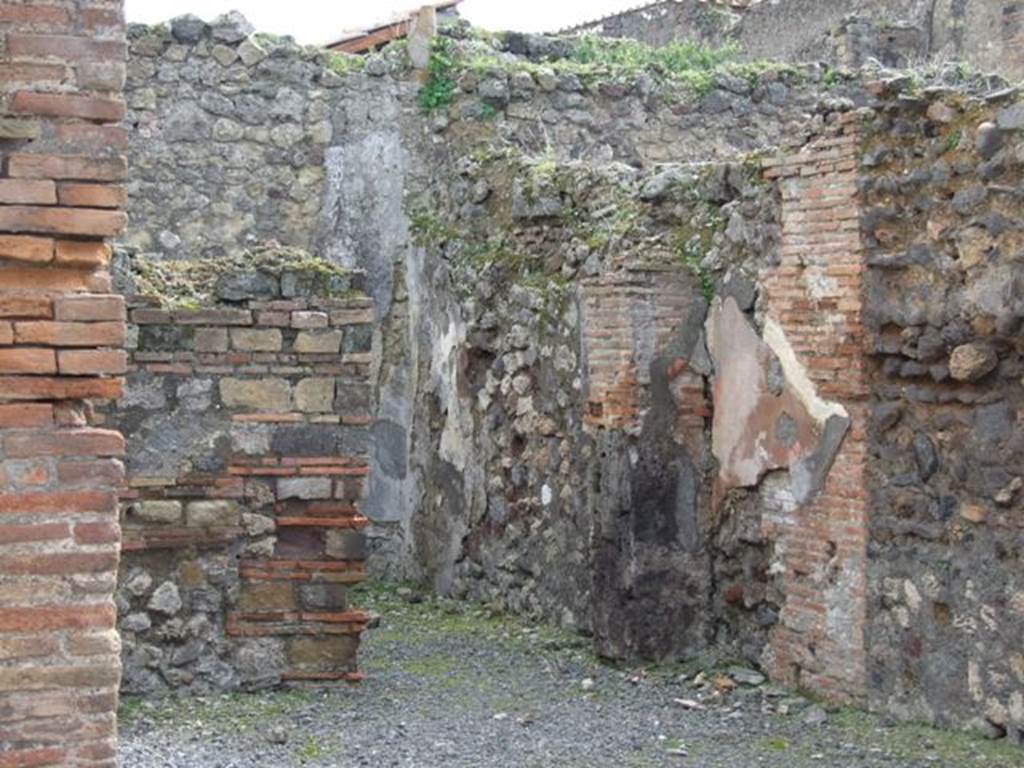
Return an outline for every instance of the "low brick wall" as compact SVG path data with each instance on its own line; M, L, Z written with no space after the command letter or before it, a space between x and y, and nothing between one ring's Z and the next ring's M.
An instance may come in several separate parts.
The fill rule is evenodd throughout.
M117 595L124 649L125 690L144 693L185 686L195 691L259 687L291 680L358 680L354 657L367 616L349 605L348 588L364 578L363 518L358 508L368 473L369 382L373 310L368 298L313 298L249 298L201 309L166 310L133 298L130 325L134 343L125 396L109 417L129 435L128 488L122 497L123 558Z

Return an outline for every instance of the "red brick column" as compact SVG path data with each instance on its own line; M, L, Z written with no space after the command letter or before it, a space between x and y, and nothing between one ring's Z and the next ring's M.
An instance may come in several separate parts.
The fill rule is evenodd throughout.
M821 494L802 508L784 500L766 514L766 534L774 541L786 602L771 641L771 671L776 679L799 685L837 701L859 701L865 694L866 545L868 504L865 488L866 449L865 416L867 389L862 308L864 252L860 234L857 174L858 139L854 121L836 127L834 132L783 158L767 175L779 179L782 195L783 232L780 264L766 275L767 315L778 323L821 399L843 404L852 422Z
M125 321L123 299L110 294L107 239L125 226L123 179L126 173L123 130L114 124L123 117L122 90L126 50L120 0L0 3L0 383L0 766L103 766L116 764L116 706L120 669L113 594L117 572L119 532L116 514L116 489L122 478L122 436L95 423L91 401L118 397L125 364Z

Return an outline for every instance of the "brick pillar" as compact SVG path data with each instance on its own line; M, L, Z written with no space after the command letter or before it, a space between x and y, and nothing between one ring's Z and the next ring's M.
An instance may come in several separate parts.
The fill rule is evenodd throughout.
M779 324L821 398L844 405L852 422L822 492L805 506L786 505L765 517L766 534L775 542L786 601L770 644L771 671L776 679L802 686L836 701L861 701L865 693L865 653L867 505L865 486L866 450L865 415L867 391L862 304L864 252L860 234L857 175L858 139L854 121L845 121L830 134L789 155L766 174L778 179L782 192L783 233L780 263L766 274L767 314Z
M124 228L125 172L122 99L126 52L122 6L118 0L0 2L0 322L0 766L111 766L116 764L116 711L120 666L113 597L118 559L116 490L122 479L122 436L97 424L91 403L119 396L125 363L125 321L123 299L110 293L108 238Z

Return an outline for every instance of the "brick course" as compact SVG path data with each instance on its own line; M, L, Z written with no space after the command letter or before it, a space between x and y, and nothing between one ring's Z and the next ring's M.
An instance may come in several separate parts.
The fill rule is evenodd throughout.
M125 48L119 3L98 9L81 4L25 2L0 5L0 105L11 128L0 141L0 387L0 582L4 585L0 619L0 766L116 766L116 705L120 671L115 630L115 611L110 588L119 558L116 489L122 478L120 459L124 445L120 434L92 423L92 398L109 399L120 395L125 331L123 305L110 297L103 238L124 228L124 189L95 183L125 178L126 161L115 154L124 132L108 124L122 119L125 110L116 74L124 66ZM60 138L65 157L35 148L34 138L49 134ZM98 579L86 593L74 587L83 573ZM105 81L90 74L90 66L115 73Z

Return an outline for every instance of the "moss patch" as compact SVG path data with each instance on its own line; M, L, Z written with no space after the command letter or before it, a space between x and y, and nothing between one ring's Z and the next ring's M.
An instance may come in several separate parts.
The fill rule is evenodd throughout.
M222 276L240 272L259 272L279 278L286 273L293 273L305 278L315 286L317 295L342 297L353 294L351 287L352 272L301 249L283 246L272 245L254 249L224 258L208 260L154 260L143 257L132 258L131 266L137 294L156 298L162 306L170 308L197 309L216 303L215 286Z
M493 73L527 72L536 75L544 69L560 75L572 75L589 84L625 82L644 74L665 86L664 100L674 103L686 100L688 96L702 96L711 90L719 76L728 75L744 78L755 84L767 73L796 75L800 69L783 63L771 61L742 62L737 59L739 51L735 45L716 47L690 41L678 41L662 46L653 46L634 40L585 35L574 39L564 56L539 63L522 58L498 54L490 41L474 41L473 45L450 49L448 53L449 73L471 71L483 76Z
M365 67L365 57L356 55L338 53L333 51L326 51L324 54L324 65L333 72L341 76L345 76L357 72L361 72Z
M881 744L889 752L901 760L914 761L924 760L935 764L947 766L987 766L991 768L1019 768L1024 765L1024 755L1019 748L1005 742L990 741L978 736L950 731L941 731L925 725L901 725L890 728L880 727L878 717L855 709L845 709L832 716L831 722L853 741L867 745Z
M226 729L249 732L266 728L267 724L301 710L314 703L318 694L312 691L292 690L257 693L234 693L192 698L184 697L179 698L147 699L136 696L124 696L120 698L118 718L122 728L131 727L143 720L181 725L190 723L209 726L222 726Z

